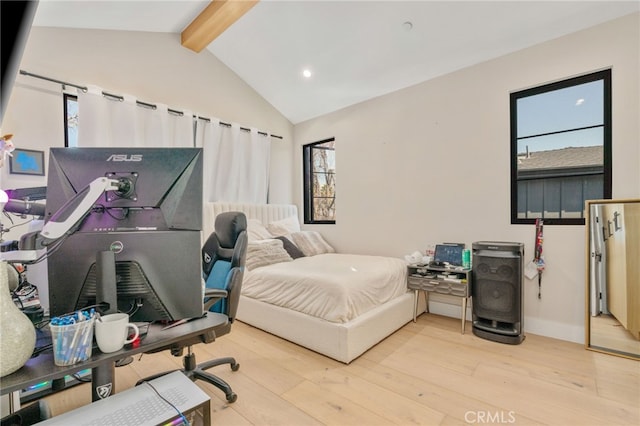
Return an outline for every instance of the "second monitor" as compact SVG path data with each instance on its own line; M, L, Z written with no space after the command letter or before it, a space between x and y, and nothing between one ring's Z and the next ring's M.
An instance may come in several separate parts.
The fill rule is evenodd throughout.
M101 289L99 254L103 252L113 253L115 264L114 277L117 295L117 310L128 313L133 321L175 320L200 316L203 312L202 281L200 254L202 219L202 150L198 148L52 148L50 154L45 221L64 219L58 212L74 205L74 198L95 178L106 177L124 182L119 190L105 192L66 237L48 245L48 259L50 316L65 314L95 304Z

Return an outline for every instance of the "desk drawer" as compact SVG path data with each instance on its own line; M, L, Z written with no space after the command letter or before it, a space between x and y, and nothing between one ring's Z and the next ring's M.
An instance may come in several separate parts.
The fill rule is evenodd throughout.
M413 274L408 277L407 284L409 289L414 290L420 290L439 293L442 294L448 294L461 297L468 297L469 293L468 283L464 282L456 282L452 280L447 280L423 276L418 274Z
M437 280L424 277L410 276L408 279L408 288L415 290L419 290L434 291L438 287L439 283Z
M468 295L467 290L467 285L463 283L459 283L444 281L440 281L435 289L436 292L442 294L450 294L456 296L465 297Z
M458 296L468 296L468 285L465 283L450 283L450 288L451 294Z

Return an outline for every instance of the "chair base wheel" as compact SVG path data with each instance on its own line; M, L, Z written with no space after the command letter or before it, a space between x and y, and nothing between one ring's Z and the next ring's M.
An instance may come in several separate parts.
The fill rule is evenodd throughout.
M227 396L226 398L229 403L234 403L237 399L237 394L233 393L232 393L228 395Z

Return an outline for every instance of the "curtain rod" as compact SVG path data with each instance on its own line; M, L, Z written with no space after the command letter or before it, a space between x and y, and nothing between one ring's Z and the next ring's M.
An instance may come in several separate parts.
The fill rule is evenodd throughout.
M19 70L19 74L40 79L62 85L63 89L67 86L76 88L86 93L89 89L87 87L39 75L23 70ZM124 101L124 97L120 95L116 95L103 91L102 95L108 98L120 101ZM139 106L156 110L157 106L153 104L136 100L136 104ZM282 136L272 134L270 135L266 132L258 131L257 133L264 136L269 136L282 140ZM169 108L168 107L168 112L176 115L183 116L184 112ZM212 122L210 118L193 115L194 118L200 119L208 122ZM231 128L232 124L220 121L219 124ZM251 131L251 128L240 127L240 130L247 131Z
M55 79L35 74L22 70L18 72L22 75L23 75L40 79L56 83L62 85L64 90L64 86L69 86L74 87L81 90L86 93L89 89L87 87L74 84Z

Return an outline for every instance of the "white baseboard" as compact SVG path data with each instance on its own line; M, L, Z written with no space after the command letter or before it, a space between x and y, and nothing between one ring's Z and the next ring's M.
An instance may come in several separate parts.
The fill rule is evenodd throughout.
M524 317L524 324L525 334L529 333L577 343L584 344L585 338L585 330L584 326L580 326L550 321L538 318ZM457 297L441 295L432 293L429 299L429 312L439 315L461 319L461 299ZM466 318L468 322L472 320L472 311L471 302L468 302Z
M584 326L579 326L555 322L537 318L526 317L524 318L525 328L525 332L544 336L581 344L585 344L585 330Z

